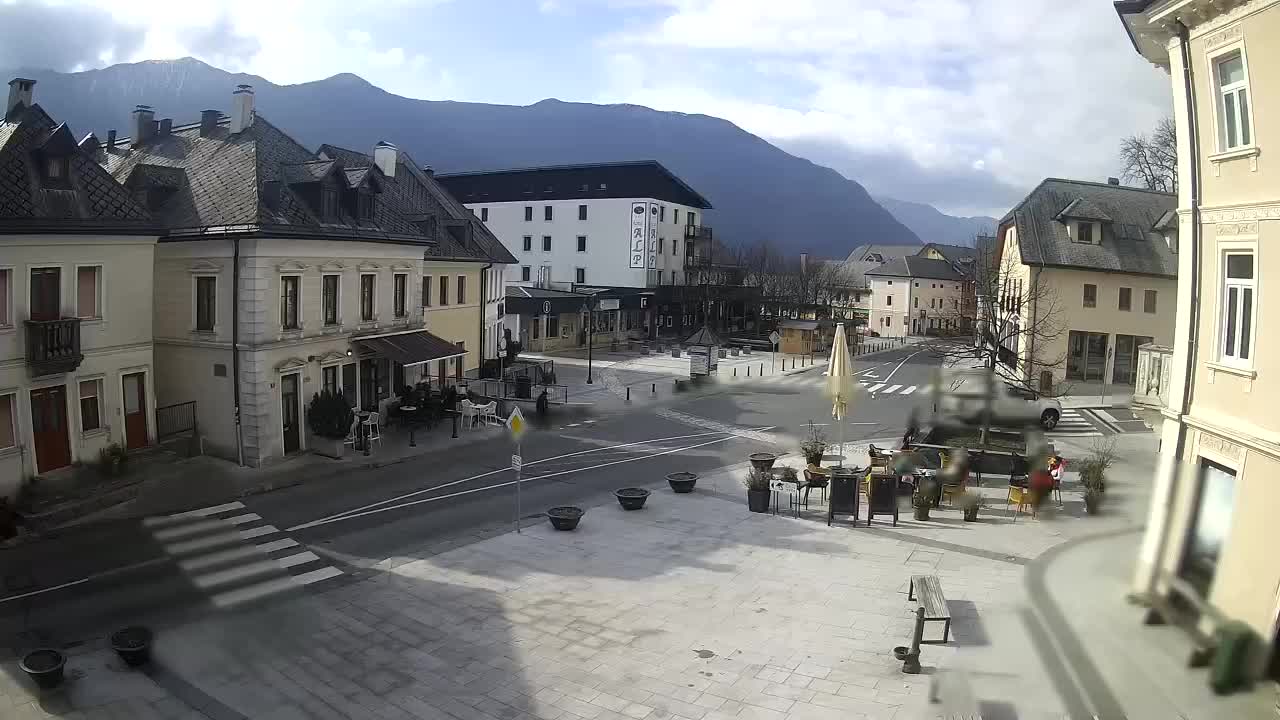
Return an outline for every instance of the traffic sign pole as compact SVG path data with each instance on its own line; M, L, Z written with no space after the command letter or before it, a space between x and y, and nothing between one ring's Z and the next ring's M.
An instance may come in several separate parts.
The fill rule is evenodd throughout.
M521 506L522 502L521 494L522 476L522 438L527 430L527 424L520 409L519 405L514 405L511 413L507 420L506 425L516 444L516 451L512 458L512 468L515 472L515 516L514 521L516 532L521 533L520 521L522 512Z
M520 439L516 440L516 456L514 459L518 461L514 463L515 471L515 485L516 489L515 496L515 528L517 533L521 534L522 498L521 494L522 474L522 443Z

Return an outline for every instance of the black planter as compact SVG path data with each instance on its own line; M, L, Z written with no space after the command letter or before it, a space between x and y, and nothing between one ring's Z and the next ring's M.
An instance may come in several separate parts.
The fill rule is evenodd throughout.
M642 509L650 493L648 490L641 488L623 488L615 491L615 496L623 509L629 511Z
M666 477L673 491L677 493L691 493L695 486L698 475L688 472L678 472L667 475Z
M748 490L748 502L750 511L758 513L767 513L769 509L771 492L767 489L763 490Z
M753 468L762 472L767 472L771 470L777 459L777 454L766 452L758 452L750 455L749 459Z
M64 679L65 657L61 652L53 649L38 649L25 654L20 663L21 668L41 689L50 689L58 687Z
M921 521L926 521L930 519L930 507L926 504L916 505L914 509L914 519Z
M1084 495L1084 503L1087 514L1094 515L1100 513L1101 499L1098 495L1087 491Z
M900 661L905 660L910 653L910 648L906 646L895 646L893 649L893 654L896 659Z
M572 531L577 527L582 517L585 513L581 508L574 506L561 506L552 508L547 511L547 515L551 523L556 530L565 531Z
M979 507L976 506L972 507L967 507L963 509L963 521L968 522L976 522L978 518Z
M133 626L116 631L110 638L111 647L129 667L137 667L149 662L152 640L152 633L147 627Z

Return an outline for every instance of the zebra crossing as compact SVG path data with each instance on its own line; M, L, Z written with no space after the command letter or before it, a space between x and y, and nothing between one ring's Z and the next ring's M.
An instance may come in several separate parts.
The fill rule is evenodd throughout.
M782 387L798 388L815 387L824 387L827 382L827 377L821 373L811 372L791 375L775 376L749 380L739 378L741 382L765 383ZM874 397L886 395L911 395L926 390L923 386L872 381L858 381L861 387Z
M1046 437L1086 437L1103 435L1078 409L1063 409L1059 421L1053 430L1045 433Z
M343 576L342 571L330 565L238 502L223 504L170 515L144 518L143 523L153 538L176 563L193 585L206 595L214 607L229 608Z

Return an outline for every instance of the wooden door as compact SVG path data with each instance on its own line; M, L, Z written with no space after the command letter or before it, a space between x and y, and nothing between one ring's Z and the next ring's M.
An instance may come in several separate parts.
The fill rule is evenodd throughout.
M55 320L61 317L60 268L36 268L31 270L30 298L31 296L30 315L32 320Z
M64 386L55 386L31 391L31 409L33 436L36 454L37 472L42 473L68 466L71 460L70 444L67 421L66 391Z
M286 454L297 452L300 448L299 375L295 373L282 376L281 381L281 414L284 450Z
M145 390L145 373L140 372L122 375L123 400L122 404L124 415L125 443L126 449L135 449L144 447L148 445L148 433L147 408Z

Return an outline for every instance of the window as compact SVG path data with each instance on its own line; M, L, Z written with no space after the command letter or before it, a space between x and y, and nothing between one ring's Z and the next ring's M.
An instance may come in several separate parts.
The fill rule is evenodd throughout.
M457 304L466 304L466 276L459 275L461 276L457 276Z
M1157 312L1157 290L1144 290L1144 312L1146 313L1153 314Z
M658 238L657 253L662 255L664 252L664 248L665 238Z
M45 176L50 185L58 187L65 187L68 182L67 171L68 159L64 156L48 157L45 168Z
M86 432L101 429L100 399L101 395L101 380L84 380L79 383L80 405L82 431Z
M935 304L936 298L931 298L930 307L931 309L935 309Z
M1096 307L1097 291L1097 286L1094 284L1084 284L1083 289L1083 306L1087 308L1092 308Z
M0 269L0 327L12 325L13 321L11 317L11 305L12 269Z
M361 321L366 322L370 322L375 320L375 292L376 276L372 274L362 274L360 277L360 293Z
M587 236L577 236L577 252L586 252L587 244Z
M532 221L533 211L532 206L524 206L524 221L528 222Z
M459 340L456 344L458 352L464 354L454 358L454 372L456 380L462 380L463 366L465 358L465 342Z
M588 212L586 204L580 204L578 207L578 218L580 221L584 221L588 219Z
M672 255L678 255L678 248L679 238L673 238L672 247Z
M444 306L449 305L448 294L448 276L441 276L439 286L439 305Z
M913 298L913 306L916 308L920 307L919 306L919 299L920 298L917 297Z
M553 221L553 206L544 206L544 221Z
M696 216L694 212L690 211L686 213L686 226L696 226Z
M580 267L575 269L575 282L580 284L585 282L585 269Z
M6 449L15 447L17 443L15 418L16 403L14 394L0 395L0 449Z
M1089 381L1100 381L1104 380L1108 340L1108 334L1069 331L1066 378L1070 380Z
M544 235L542 238L542 249L545 253L551 251L552 247L552 240L551 236Z
M1254 255L1250 253L1227 253L1224 258L1224 294L1222 302L1221 339L1222 357L1224 361L1247 365L1251 358L1252 331L1256 282L1254 264Z
M527 252L531 251L532 247L532 236L526 234L523 238L523 246L522 244L523 251Z
M214 331L216 320L216 276L197 276L195 280L195 309L196 331L210 333Z
M686 257L694 257L694 242L686 242L685 248L686 252Z
M336 190L331 188L324 188L321 192L321 211L323 219L330 220L338 217L338 194Z
M357 365L354 363L346 363L342 365L341 377L342 375L342 382L341 386L342 394L348 405L353 408L357 406L357 395L358 391L357 374Z
M1178 574L1185 579L1205 597L1209 595L1218 564L1220 554L1231 527L1234 503L1236 473L1232 469L1201 458L1195 515Z
M541 316L535 316L530 324L531 328L531 338L535 340L540 339L540 331L543 320Z
M659 205L659 218L660 222L665 222L665 206Z
M522 266L520 270L520 277L521 281L528 282L531 278L531 266Z
M680 210L677 208L673 208L673 223L677 225L679 224L679 216Z
M339 368L336 364L332 366L327 366L322 368L322 390L329 393L336 394L339 388L338 379Z
M480 218L482 222L487 222L489 217L489 208L485 207L486 208L481 208L481 218Z
M886 305L888 306L892 306L893 302L893 297L892 295L888 295L887 297L886 295Z
M432 304L430 302L431 294L431 282L432 278L428 275L424 275L422 279L422 285L421 302L423 307L428 307Z
M1250 145L1252 140L1251 135L1248 86L1242 53L1234 52L1215 61L1215 75L1219 93L1219 129L1220 149L1224 151Z
M366 190L360 190L357 195L357 203L358 217L363 220L371 220L374 215L374 199L372 194Z
M1123 311L1131 311L1131 300L1132 288L1124 287L1119 288L1118 303L1118 310Z
M77 268L77 318L101 318L101 278L102 268L98 266Z
M300 276L290 275L281 277L281 327L286 330L295 330L299 328L299 315L298 311Z
M677 280L676 276L677 272L676 270L671 270L671 284L674 285L676 284Z
M407 316L407 274L398 273L393 276L393 313L395 317L402 318Z
M557 337L559 334L559 320L558 315L547 315L547 324L546 337Z

